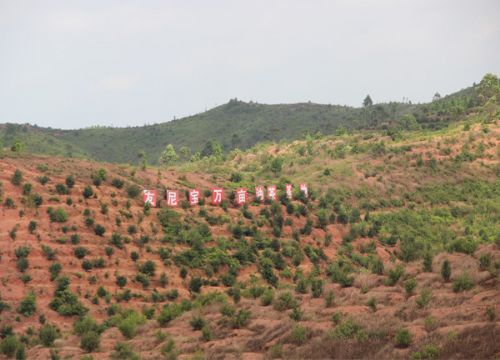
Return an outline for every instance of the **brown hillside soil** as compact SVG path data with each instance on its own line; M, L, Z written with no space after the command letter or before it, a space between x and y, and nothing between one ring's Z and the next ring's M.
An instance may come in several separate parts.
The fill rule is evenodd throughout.
M0 300L9 307L0 312L0 329L11 326L14 333L26 336L28 359L49 358L51 350L63 358L81 358L86 352L80 348L80 336L74 334L73 325L79 316L62 316L50 308L56 288L56 281L51 281L49 267L56 262L62 265L61 275L70 278L70 289L94 319L101 323L109 319L108 307L113 304L142 312L147 306L155 309L154 317L138 327L135 336L128 338L113 324L102 331L99 349L91 353L93 359L108 359L118 343L125 343L144 360L164 357L224 359L312 358L408 358L410 354L434 347L441 358L498 358L500 354L499 340L500 292L496 265L500 260L500 248L493 243L481 245L471 254L441 252L433 258L433 272L424 272L421 259L404 263L398 258L400 243L385 245L376 237L360 236L350 243L354 252L362 256L367 248L374 246L372 253L382 260L384 267L382 276L360 266L353 274L352 286L345 287L331 281L327 269L329 262L341 259L343 239L352 226L335 221L322 228L318 226L316 212L311 212L313 226L310 233L300 235L299 245L322 250L325 257L316 266L307 255L292 272L274 270L281 282L273 297L289 290L303 315L299 321L291 319L292 308L282 311L248 295L248 289L254 283L269 287L261 278L259 262L247 263L239 270L237 279L242 285L242 298L236 303L227 295L227 302L250 313L249 321L238 327L220 312L221 304L217 302L188 310L161 326L156 319L164 305L195 298L188 285L193 277L216 280L229 271L226 264L217 269L189 268L187 278L181 278L181 266L175 265L175 256L188 249L193 238L168 240L157 217L162 208L153 208L145 213L141 197L129 198L126 189L129 184L138 184L140 188L209 189L212 185L232 186L226 177L180 169L174 170L136 169L131 166L103 164L80 160L38 157L0 158L0 182L2 186L0 213ZM301 165L296 163L283 171L297 183L307 180L319 191L335 185L368 190L373 194L399 193L432 183L439 177L430 172L423 176L416 163L420 155L424 164L432 158L444 164L463 150L459 135L452 139L411 141L411 150L401 155L373 159L367 154L355 155L344 160L317 156L308 167L307 174L300 173ZM254 224L232 205L226 210L206 204L203 208L210 217L220 219L208 225L211 235L205 247L221 246L224 241L234 245L238 240L233 237L236 224L249 228ZM498 167L498 127L492 126L488 135L475 128L472 152L480 141L488 145L481 156L464 168L461 176L475 175L494 182L494 166ZM317 270L324 281L322 294L315 299L309 286L306 294L295 292L294 276L301 273L307 276ZM307 224L306 216L288 215L285 205L278 205L286 222L281 233L281 247ZM56 325L61 335L51 347L45 347L37 340L43 314L46 323ZM188 228L207 223L199 208L179 208L174 209ZM154 261L157 270L146 287L137 280L138 268L148 260ZM36 312L25 317L17 311L21 302L30 291L36 295ZM203 340L201 330L194 330L190 323L193 316L202 316L211 332L211 337ZM203 284L201 294L225 293L229 288L219 281ZM32 183L31 194L38 193L43 197L43 204L36 208L23 193L23 183ZM21 246L29 248L28 267L23 273L19 270L16 252ZM455 292L452 285L464 273L468 274L474 285L468 290ZM64 183L68 175L74 175L75 185L64 195L58 194L54 185ZM68 216L65 222L50 222L49 207L63 209ZM234 169L240 169L259 159L256 154L241 154ZM403 264L404 274L393 284L388 283L388 272L399 264ZM412 333L407 347L397 345L396 334L402 328ZM99 187L92 185L91 174L101 168L106 170L106 178ZM153 290L163 294L172 290L178 290L178 299L151 299ZM257 225L265 239L273 239L273 229L266 220ZM440 273L443 261L448 260L452 268L450 281L444 281ZM285 146L268 148L270 154L289 154L297 143ZM261 210L272 206L252 204L248 209L254 218L261 216ZM478 260L482 254L491 254L491 266L481 269ZM11 180L16 168L23 173L22 185L12 185ZM122 249L111 244L112 233L122 234ZM86 259L92 262L102 257L102 267L82 268ZM405 282L412 278L416 279L416 286L409 294L405 290ZM86 200L81 193L90 184L95 195ZM115 283L118 275L127 277L127 285L122 289ZM75 256L76 247L83 247L88 251L82 260ZM112 179L124 180L125 186L120 190L112 185ZM323 168L332 168L332 179L324 181ZM96 223L105 227L102 237L93 231ZM125 288L131 291L131 298L118 301ZM42 246L49 246L55 253L53 260L45 253ZM163 261L159 254L161 247L172 252ZM273 178L263 176L257 181L269 185ZM50 180L43 186L38 179L45 174ZM14 209L4 205L7 198L14 200ZM37 221L36 230L29 232L30 221ZM165 285L160 281L162 272L169 279ZM22 282L22 274L29 274L31 281ZM450 150L440 152L439 148L449 143ZM422 293L431 294L423 305ZM79 235L79 244L71 243L75 235ZM328 293L334 294L330 304L326 300ZM250 236L242 234L243 241L250 242ZM108 256L105 247L112 247L113 253ZM333 148L339 140L325 143ZM392 207L388 206L378 212L390 212ZM87 218L94 219L94 226L85 222ZM176 343L172 350L168 345L172 339ZM139 254L135 262L130 255ZM101 286L106 293L98 295ZM352 203L360 202L352 195ZM310 202L317 207L318 199Z

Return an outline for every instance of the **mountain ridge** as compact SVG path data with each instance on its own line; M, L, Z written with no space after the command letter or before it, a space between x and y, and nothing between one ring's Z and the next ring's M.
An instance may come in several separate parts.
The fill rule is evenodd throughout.
M309 102L304 102L289 104L263 104L232 99L227 103L197 114L161 123L130 127L93 127L71 130L47 128L26 124L0 124L0 144L10 147L16 142L22 142L29 153L82 158L119 163L137 163L139 154L150 163L157 164L161 154L167 144L173 144L178 151L182 146L188 148L186 161L193 154L200 152L208 141L217 141L226 152L236 148L247 149L260 142L275 142L299 139L314 133L333 134L340 129L353 130L398 127L403 116L412 115L420 127L441 128L453 120L453 108L459 107L461 114L476 104L474 97L474 85L429 103L419 104L395 102L374 104L366 107L355 107L344 105L320 104Z

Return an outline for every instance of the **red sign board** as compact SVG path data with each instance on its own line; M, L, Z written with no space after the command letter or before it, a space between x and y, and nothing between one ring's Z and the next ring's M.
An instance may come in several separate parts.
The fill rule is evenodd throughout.
M190 190L189 191L189 202L191 206L197 205L199 202L200 195L200 191L196 189L192 189Z
M212 191L212 203L213 205L217 205L221 203L224 197L224 190L221 188L213 188Z
M167 205L173 207L179 206L178 205L178 200L179 202L178 196L178 192L173 190L167 190L166 196L167 198Z
M268 186L267 190L268 192L268 198L273 201L276 200L277 194L277 190L276 186L272 185L273 186Z
M157 195L156 190L143 190L143 200L145 204L149 204L152 207L156 207L157 197Z
M235 203L240 206L243 205L247 202L247 189L243 188L239 188L241 189L237 189L235 193Z

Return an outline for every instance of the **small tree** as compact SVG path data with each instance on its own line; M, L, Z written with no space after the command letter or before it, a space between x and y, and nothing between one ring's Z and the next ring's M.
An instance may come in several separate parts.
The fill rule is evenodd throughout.
M367 95L363 101L363 105L364 107L368 107L373 105L373 102L370 96L371 95Z
M441 274L444 281L447 282L450 280L451 274L451 267L449 262L450 261L446 259L443 263L441 269Z
M93 331L88 331L90 332L87 332L81 337L80 346L84 351L88 352L92 352L98 349L100 345L100 336L97 332Z
M276 175L274 176L278 176L282 170L283 163L283 159L280 157L275 157L271 162L270 167L271 171Z
M27 317L30 316L35 313L36 309L36 298L34 293L30 292L25 298L26 299L22 300L17 310L18 312L19 313Z
M22 343L17 339L16 335L11 334L5 337L0 343L0 352L8 357L13 357L16 352L22 345Z
M11 182L12 184L17 186L20 185L23 179L23 173L18 169L16 169L11 179Z
M65 182L67 187L72 189L75 184L75 180L73 176L74 175L70 175L66 177Z
M39 337L41 342L45 347L49 347L53 345L54 342L58 336L58 332L56 327L48 324L46 324L41 327L39 334Z
M92 187L88 185L84 188L83 193L84 198L88 199L88 198L92 197L94 193L93 192Z
M116 279L116 283L120 288L124 288L122 287L126 286L127 282L127 278L123 276L117 276Z
M140 271L141 272L152 277L154 277L156 268L156 264L153 261L149 260L142 264L139 269Z
M179 159L179 158L172 144L168 144L165 149L161 155L160 159L160 163L166 166L173 164L173 163Z
M433 260L432 253L429 251L428 251L424 254L423 261L423 267L425 272L432 272L432 264Z
M190 279L189 288L190 292L197 293L199 293L201 289L202 285L202 280L198 277L194 277Z
M410 332L406 329L401 329L396 332L395 338L396 346L405 348L410 345L412 340L412 336Z

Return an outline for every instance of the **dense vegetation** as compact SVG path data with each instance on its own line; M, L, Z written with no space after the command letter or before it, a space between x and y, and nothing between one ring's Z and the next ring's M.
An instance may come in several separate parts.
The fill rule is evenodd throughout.
M78 130L65 131L26 125L0 124L0 143L16 151L25 150L29 152L72 157L86 157L102 161L127 163L146 162L157 164L167 144L173 144L179 154L180 160L188 160L193 156L197 157L213 153L213 144L220 144L223 150L227 152L235 148L246 149L260 142L300 139L307 134L332 134L359 129L387 128L396 133L402 129L435 128L443 128L483 102L481 87L477 85L445 97L436 96L433 102L425 104L400 103L396 102L377 104L365 101L363 107L357 108L344 106L307 103L284 105L268 105L253 103L247 103L233 99L226 104L194 116L159 124L128 128L113 128L97 127Z

